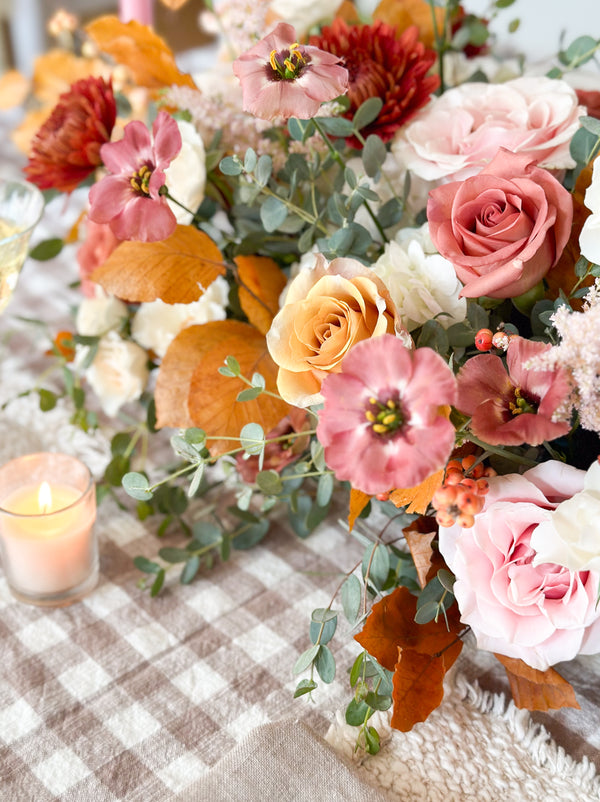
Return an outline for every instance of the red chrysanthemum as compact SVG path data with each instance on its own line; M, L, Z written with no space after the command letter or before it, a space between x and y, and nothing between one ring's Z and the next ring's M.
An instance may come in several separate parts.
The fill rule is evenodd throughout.
M411 119L416 112L428 102L431 94L439 85L439 76L427 74L435 59L435 53L418 40L418 30L416 26L408 27L397 39L394 27L377 20L373 25L349 25L340 18L336 18L330 26L323 28L320 35L310 37L310 44L340 57L349 74L349 83L347 95L350 101L350 107L345 116L350 119L363 102L372 97L379 97L383 102L383 107L376 120L360 131L365 138L371 134L376 134L385 142L390 140L397 129ZM358 141L352 137L347 143L355 147L362 147Z
M101 164L100 147L109 140L116 120L116 104L111 83L96 77L89 77L73 84L67 92L62 94L51 114L34 137L31 146L28 165L24 169L28 180L42 189L55 189L70 193Z

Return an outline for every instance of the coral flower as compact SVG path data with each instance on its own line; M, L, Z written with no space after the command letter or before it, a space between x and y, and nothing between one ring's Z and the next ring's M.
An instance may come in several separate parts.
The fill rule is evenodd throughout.
M72 84L69 91L60 95L59 101L32 141L28 164L24 169L27 179L42 189L55 189L70 193L101 164L100 150L102 145L109 141L116 118L116 104L111 84L102 78L90 77Z
M324 407L319 412L317 436L324 448L326 462L338 479L349 481L354 488L372 495L394 488L404 488L416 485L445 464L454 445L455 430L445 414L444 405L453 405L456 395L456 380L450 368L438 354L426 347L410 351L394 335L384 335L357 343L343 360L341 373L330 374L323 382Z
M390 140L397 129L413 117L416 112L427 103L431 94L439 87L439 77L426 75L435 60L435 53L427 49L418 39L418 29L415 25L407 28L397 39L394 28L380 21L375 21L373 25L349 25L340 18L336 18L330 27L324 27L319 35L310 38L310 43L340 57L349 72L348 97L351 105L345 116L351 119L360 105L370 97L379 97L383 102L383 107L376 120L362 130L363 138L376 133L384 142ZM349 144L361 148L359 141L352 139Z
M237 59L233 64L233 71L240 81L243 95L243 109L260 118L270 120L278 117L308 119L316 115L322 103L333 99L346 92L348 81L348 71L341 65L338 57L313 46L299 44L293 26L282 22L268 35Z
M458 374L458 400L456 405L459 410L472 416L470 426L474 435L493 445L517 446L525 443L535 446L546 440L552 440L567 433L570 428L569 422L553 422L553 415L569 395L570 385L567 371L562 368L546 370L527 369L528 362L551 348L546 344L516 337L510 340L506 357L508 373L501 358L491 354L484 354L473 357L467 361Z
M116 237L121 240L159 241L165 239L173 233L177 224L175 216L169 207L165 196L159 193L165 182L165 170L182 148L182 139L176 122L167 112L160 112L153 123L152 136L144 124L136 119L125 126L123 140L102 145L101 156L104 164L110 173L91 188L89 219L96 223L108 224Z

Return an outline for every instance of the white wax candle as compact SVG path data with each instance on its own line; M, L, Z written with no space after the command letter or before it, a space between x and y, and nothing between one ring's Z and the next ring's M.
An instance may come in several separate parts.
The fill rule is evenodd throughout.
M1 521L5 566L13 585L23 592L33 594L45 594L58 593L78 585L89 576L94 556L92 529L95 518L95 506L88 503L75 504L81 497L81 491L68 485L50 484L51 500L49 504L39 499L40 484L30 484L17 489L2 500L2 507L15 515L3 515Z

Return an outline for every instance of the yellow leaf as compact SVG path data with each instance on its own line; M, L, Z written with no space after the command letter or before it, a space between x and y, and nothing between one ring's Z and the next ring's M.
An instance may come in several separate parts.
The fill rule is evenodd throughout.
M114 58L116 62L129 68L137 85L152 89L157 89L172 85L187 86L195 89L195 84L190 75L179 72L173 53L164 40L148 27L133 20L124 24L115 16L107 15L94 20L84 29L95 42L100 50Z
M140 303L160 299L167 303L188 303L198 300L205 290L217 277L225 272L222 256L218 248L206 234L190 226L178 225L175 232L165 240L150 243L129 241L120 243L105 262L94 273L92 278L108 292L126 301Z
M239 293L240 304L250 323L258 329L261 333L266 334L270 328L273 318L279 310L279 297L287 282L286 276L275 262L267 257L242 255L235 258L240 282Z
M424 514L426 511L437 488L441 486L443 479L443 469L440 470L429 476L420 485L410 488L400 489L396 489L391 492L389 498L397 507L403 507L408 505L406 511L410 513Z
M351 532L358 517L370 500L371 496L359 490L352 488L350 492L350 500L348 520L349 530Z
M446 566L438 551L434 551L431 544L437 533L437 526L434 518L422 516L403 529L403 533L416 569L419 583L422 589L435 575L437 570Z
M431 8L431 4L425 0L382 0L373 12L373 17L395 27L399 36L409 26L416 25L419 30L419 39L428 47L432 47L435 42ZM436 25L439 31L443 31L444 19L444 9L439 6L435 8Z

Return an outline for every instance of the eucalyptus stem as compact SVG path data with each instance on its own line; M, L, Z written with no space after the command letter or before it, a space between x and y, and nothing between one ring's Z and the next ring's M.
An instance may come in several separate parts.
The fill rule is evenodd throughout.
M506 451L502 448L492 446L476 437L472 433L468 432L465 437L474 444L479 446L491 454L502 457L514 462L531 467L535 467L538 463L534 460L529 459L523 456Z

